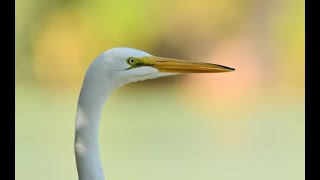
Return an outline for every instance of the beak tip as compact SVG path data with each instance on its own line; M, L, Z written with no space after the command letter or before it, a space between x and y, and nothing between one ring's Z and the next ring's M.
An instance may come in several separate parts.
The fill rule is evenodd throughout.
M229 66L227 71L231 72L236 70L234 69L236 68L229 68Z

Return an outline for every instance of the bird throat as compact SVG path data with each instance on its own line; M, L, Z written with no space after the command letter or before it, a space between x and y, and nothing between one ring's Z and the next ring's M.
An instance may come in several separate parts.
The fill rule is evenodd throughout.
M92 86L93 85L87 82L84 82L83 86L80 93L77 110L76 118L75 141L75 145L74 143L78 175L80 180L104 180L103 168L100 160L99 151L99 124L103 107L107 99L112 92L114 88L110 87Z

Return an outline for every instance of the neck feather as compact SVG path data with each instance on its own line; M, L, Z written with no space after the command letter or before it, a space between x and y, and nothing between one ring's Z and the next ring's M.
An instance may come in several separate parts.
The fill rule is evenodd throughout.
M79 180L105 180L104 176L101 163L100 161L98 137L99 133L99 125L102 109L108 97L116 87L113 87L112 84L106 85L102 87L100 84L101 83L89 81L85 79L79 97L76 118L75 141L75 153ZM105 82L102 84L106 84Z

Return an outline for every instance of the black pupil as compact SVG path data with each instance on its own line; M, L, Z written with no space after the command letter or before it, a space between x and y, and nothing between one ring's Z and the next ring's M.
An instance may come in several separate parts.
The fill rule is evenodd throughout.
M134 63L134 59L130 59L130 63Z

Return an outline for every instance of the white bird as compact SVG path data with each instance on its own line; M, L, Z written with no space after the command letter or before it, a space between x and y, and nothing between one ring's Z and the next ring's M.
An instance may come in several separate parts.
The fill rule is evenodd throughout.
M212 73L233 71L235 69L224 66L215 64L195 62L165 58L154 56L142 51L130 48L120 47L108 50L103 53L92 62L86 73L78 101L76 118L75 139L75 145L74 143L76 161L79 180L103 180L105 179L100 160L99 153L98 133L101 114L104 104L111 93L118 88L126 84L133 82L161 77L174 75L182 73Z

